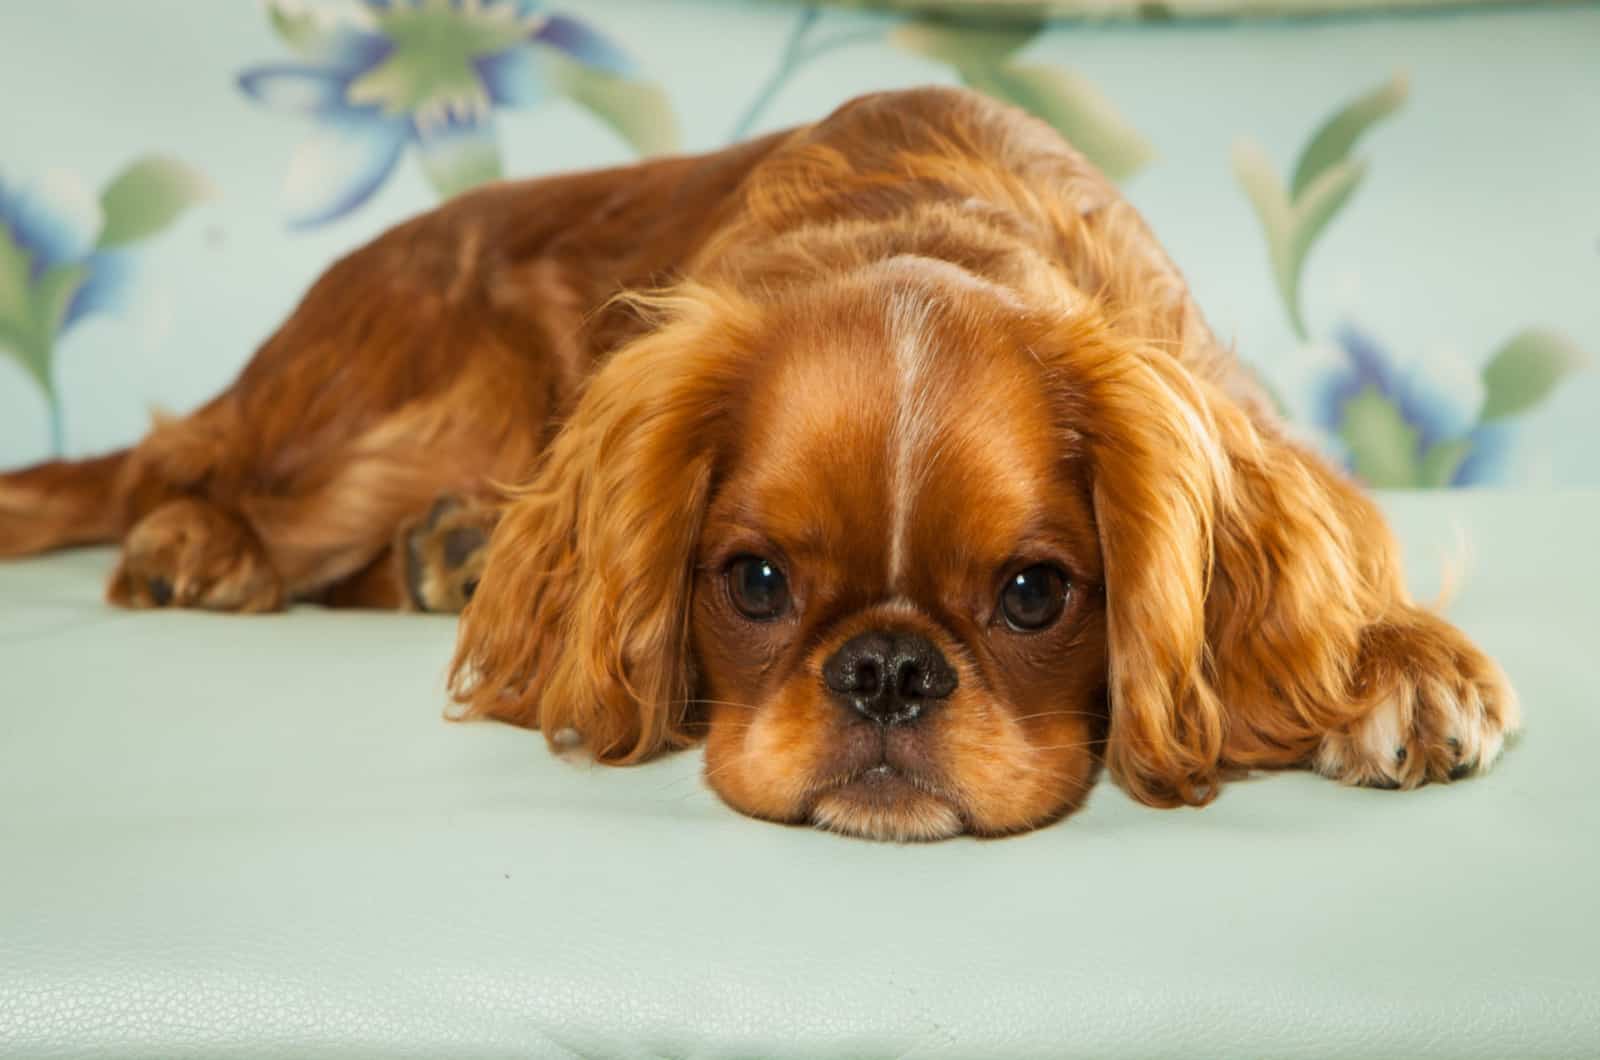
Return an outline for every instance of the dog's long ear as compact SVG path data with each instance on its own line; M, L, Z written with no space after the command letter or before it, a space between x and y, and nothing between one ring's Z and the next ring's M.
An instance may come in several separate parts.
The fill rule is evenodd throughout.
M1208 672L1206 605L1218 506L1228 486L1229 469L1203 394L1171 354L1111 342L1093 326L1068 328L1058 339L1068 415L1087 448L1105 578L1111 715L1105 758L1112 774L1136 799L1157 805L1202 804L1214 795L1224 734L1223 712Z
M1273 427L1270 400L1249 371L1212 335L1178 271L1136 212L1084 158L1040 129L1040 137L1010 140L1026 153L1009 170L1030 175L1022 194L1037 194L1065 250L1060 259L1072 289L1049 300L1074 305L1088 291L1106 319L1071 321L1035 349L1054 352L1071 430L1087 438L1094 475L1094 499L1106 568L1111 698L1107 767L1133 796L1153 804L1205 803L1216 793L1221 764L1287 766L1305 762L1325 732L1348 721L1382 685L1358 674L1363 632L1406 599L1394 544L1376 508L1350 482Z
M1155 805L1204 804L1217 794L1222 764L1287 766L1303 762L1323 734L1360 711L1363 692L1355 675L1362 633L1392 602L1405 600L1392 541L1375 507L1350 483L1241 406L1193 366L1217 351L1148 347L1122 342L1093 324L1057 340L1074 429L1085 438L1093 474L1093 499L1105 569L1111 711L1106 757L1111 774L1136 798Z
M481 583L462 620L450 683L463 717L489 717L543 729L549 739L570 727L602 762L628 763L688 741L684 721L690 688L688 618L695 549L711 486L718 428L729 408L747 308L711 291L685 289L653 306L664 317L654 330L619 351L597 372L530 484L516 492L492 537Z

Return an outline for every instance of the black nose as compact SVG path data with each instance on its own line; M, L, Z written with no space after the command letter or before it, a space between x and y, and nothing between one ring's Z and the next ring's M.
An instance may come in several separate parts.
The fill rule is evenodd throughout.
M957 686L957 675L937 647L923 636L904 632L872 631L852 637L833 654L823 666L824 681L840 703L870 719L885 724L909 723L950 695Z

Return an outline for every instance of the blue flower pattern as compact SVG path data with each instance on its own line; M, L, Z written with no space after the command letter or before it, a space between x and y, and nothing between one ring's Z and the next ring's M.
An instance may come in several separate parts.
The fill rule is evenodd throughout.
M1286 393L1300 427L1311 430L1320 448L1374 486L1405 488L1463 487L1497 482L1507 471L1516 431L1508 421L1543 402L1563 378L1584 364L1587 358L1562 334L1528 328L1509 339L1481 369L1471 369L1452 357L1418 360L1405 367L1370 333L1346 321L1334 328L1334 364L1320 363L1329 351L1318 343L1303 348L1283 371L1311 375ZM1291 183L1282 182L1263 149L1246 139L1234 149L1234 170L1263 227L1269 259L1289 323L1302 341L1310 338L1301 303L1301 277L1308 252L1364 179L1367 168L1349 156L1361 136L1402 108L1409 91L1409 78L1401 74L1348 103L1324 122L1301 151Z
M1316 426L1336 439L1344 433L1350 403L1362 393L1374 392L1394 406L1402 422L1416 433L1411 459L1419 462L1434 445L1463 439L1467 444L1467 454L1445 483L1453 488L1489 484L1499 480L1508 465L1514 433L1504 422L1479 423L1483 394L1482 388L1451 387L1438 375L1437 362L1417 362L1408 370L1402 369L1394 357L1373 335L1346 321L1335 328L1335 342L1346 363L1323 372L1312 383L1312 412ZM1335 444L1336 455L1355 471L1354 463L1344 446Z
M266 106L310 117L317 128L292 159L286 192L290 225L301 229L322 224L355 210L378 190L408 148L416 151L431 182L445 196L500 175L494 120L495 108L527 107L552 96L550 62L558 56L617 79L635 76L635 63L616 44L581 21L559 13L545 13L534 0L361 0L350 18L329 22L303 15L299 24L283 2L272 7L276 23L307 62L258 66L238 75L240 89Z
M26 255L28 282L36 285L49 271L62 267L81 266L85 274L68 302L56 331L57 337L90 314L124 309L133 274L134 251L123 248L97 248L95 244L101 220L98 207L90 201L82 201L59 185L54 189L9 181L0 173L0 223L14 246Z
M344 7L308 6L305 0L267 0L268 20L298 59L255 66L238 74L237 85L250 100L309 121L312 133L293 151L286 178L287 222L294 228L316 227L348 214L372 198L409 152L441 197L502 175L495 115L565 96L608 123L642 153L673 148L677 129L660 88L637 80L637 64L617 43L579 18L546 9L539 0L344 0ZM1530 329L1511 338L1481 370L1439 356L1403 362L1370 331L1347 320L1286 364L1304 375L1285 391L1299 426L1310 430L1330 455L1376 485L1465 487L1504 480L1517 435L1514 419L1535 407L1587 359L1561 335ZM134 163L95 196L71 178L26 184L0 173L0 352L16 356L48 398L54 452L64 448L54 358L58 340L87 317L126 308L137 276L138 242L167 226L184 207L206 194L204 179L180 163L151 156ZM1235 155L1240 179L1261 217L1289 320L1302 339L1310 340L1299 305L1299 280L1305 254L1361 181L1364 172L1349 155L1360 135L1401 108L1408 84L1402 74L1336 112L1303 150L1291 184L1280 183L1260 150ZM886 39L956 68L968 82L1028 88L1049 117L1095 115L1110 153L1102 164L1131 172L1149 156L1147 146L1113 114L1089 107L1039 67L1013 58L1038 27L991 35L952 34L939 23L898 24ZM788 49L801 57L883 35L881 29L836 35L798 47L819 18L816 8L807 8ZM757 103L765 102L790 70L784 66ZM1313 209L1318 191L1331 209Z
M88 316L120 310L127 305L135 273L137 243L167 227L185 207L207 194L208 186L201 176L175 160L150 155L131 164L94 197L72 175L57 175L47 182L28 186L0 175L0 352L16 358L43 392L48 404L52 452L63 452L62 411L57 390L55 356L60 338Z

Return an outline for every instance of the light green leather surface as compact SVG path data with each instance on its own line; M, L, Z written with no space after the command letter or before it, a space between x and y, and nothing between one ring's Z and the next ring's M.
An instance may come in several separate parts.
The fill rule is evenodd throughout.
M897 848L752 822L725 810L699 782L694 752L628 771L569 764L548 756L537 733L440 721L450 620L301 611L268 618L116 613L98 603L105 551L0 566L0 1053L22 1056L599 1056L1575 1056L1600 1054L1600 705L1600 494L1404 496L1387 499L1426 591L1463 526L1472 542L1472 571L1452 614L1506 664L1524 699L1529 730L1488 778L1412 793L1352 790L1300 773L1238 783L1205 811L1147 810L1103 782L1082 814L1049 829L1011 840Z

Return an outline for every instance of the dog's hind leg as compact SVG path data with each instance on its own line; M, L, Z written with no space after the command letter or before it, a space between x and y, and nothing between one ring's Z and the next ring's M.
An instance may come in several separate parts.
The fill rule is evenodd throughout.
M121 532L120 485L129 454L126 450L84 461L56 461L23 470L0 475L0 557L19 557L67 547L114 542Z
M155 508L136 523L124 540L122 555L107 587L107 599L116 605L133 608L183 607L218 611L261 612L281 610L286 601L285 586L253 530L242 518L201 497L181 497Z
M178 497L149 511L126 535L121 559L107 591L110 602L136 608L176 606L219 611L253 612L276 611L296 600L318 600L336 605L405 608L410 600L403 565L383 560L398 532L439 493L440 482L414 462L358 454L319 467L316 480L298 483L303 489L243 494L226 502L203 495Z

